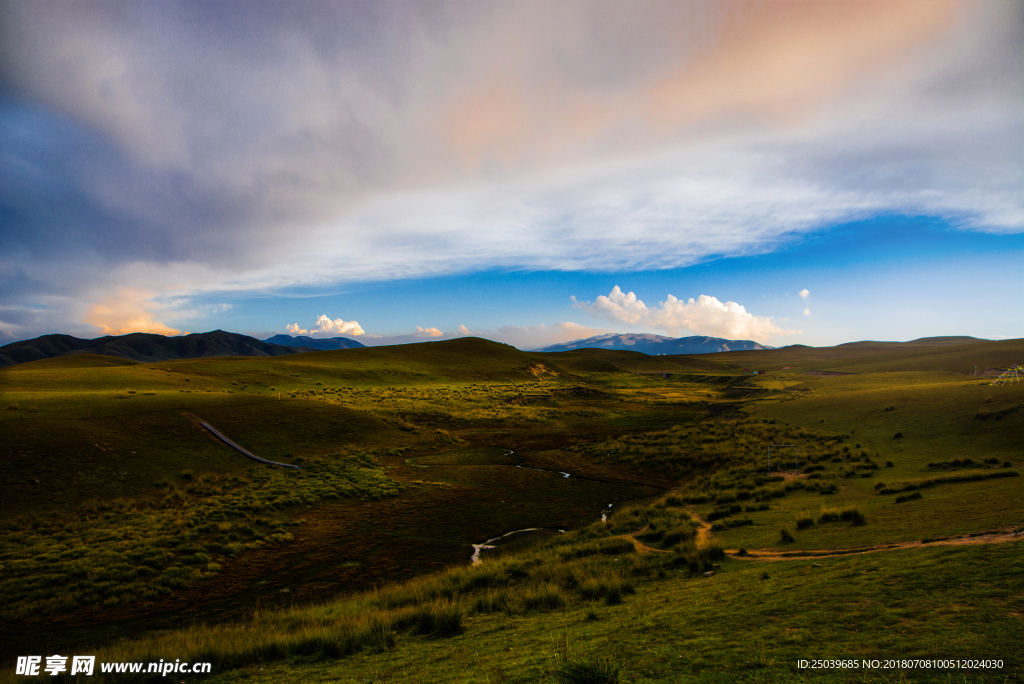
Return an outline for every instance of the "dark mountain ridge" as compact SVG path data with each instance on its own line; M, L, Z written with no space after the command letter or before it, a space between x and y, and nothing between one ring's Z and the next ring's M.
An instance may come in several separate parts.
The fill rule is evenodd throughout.
M304 348L320 350L329 350L359 348L366 347L362 343L345 337L323 338L314 338L306 336L293 336L282 334L278 334L263 341L267 343L297 348Z
M303 350L294 347L268 343L249 336L217 330L212 332L170 337L157 334L135 333L119 336L107 336L94 339L82 339L67 335L55 334L17 342L0 347L0 366L7 366L54 357L85 353L110 356L142 362L221 356L276 356L299 353Z

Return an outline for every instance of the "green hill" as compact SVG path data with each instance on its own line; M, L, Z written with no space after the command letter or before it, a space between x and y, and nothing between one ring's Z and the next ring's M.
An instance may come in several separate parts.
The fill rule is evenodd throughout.
M1 369L1 553L0 651L10 658L27 653L96 653L100 661L210 662L212 681L569 681L569 670L619 669L618 682L828 681L1010 681L1024 673L1021 539L1023 384L994 386L967 371L1011 364L1024 352L1024 340L879 343L668 357L596 349L534 354L477 338L264 357L212 357L141 364L81 353ZM810 673L796 667L800 658L932 658L940 655L1001 661L983 672L904 666ZM260 457L301 466L297 472L256 464L218 442L197 424L202 419ZM768 472L768 445L795 445L795 451L773 451L774 472ZM475 547L488 541L481 566L470 566ZM96 681L120 681L127 676L98 674Z
M66 355L26 362L17 366L21 370L51 370L81 368L93 368L119 366L129 366L138 364L138 361L111 356L89 353L80 353L76 352Z

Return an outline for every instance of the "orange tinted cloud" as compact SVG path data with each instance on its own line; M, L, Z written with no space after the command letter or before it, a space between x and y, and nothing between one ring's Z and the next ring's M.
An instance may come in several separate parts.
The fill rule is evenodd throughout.
M726 29L718 46L654 86L639 99L641 113L650 120L669 127L728 113L746 113L775 115L795 113L836 93L856 78L895 63L907 49L949 27L953 17L953 0L930 0L815 2L780 1L751 6L750 12Z
M553 66L547 73L535 65L548 55L524 55L522 41L507 41L495 50L501 61L486 69L450 102L442 122L443 135L459 158L470 167L492 158L498 162L551 157L618 132L631 131L650 140L703 121L736 116L751 116L775 119L799 115L837 94L856 80L898 63L909 49L952 26L955 0L868 0L790 1L728 3L724 22L707 22L714 38L703 51L684 57L684 45L675 51L676 59L649 68L646 74L614 92L582 87Z
M151 299L154 293L125 286L112 295L92 305L87 312L84 322L96 326L105 335L121 335L137 332L152 333L166 335L181 335L182 331L168 327L153 317Z

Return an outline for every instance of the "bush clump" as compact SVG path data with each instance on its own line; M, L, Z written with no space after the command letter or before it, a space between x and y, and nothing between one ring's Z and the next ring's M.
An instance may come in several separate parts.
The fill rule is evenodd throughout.
M860 526L866 524L866 518L857 508L848 508L840 511L836 511L827 509L823 509L818 519L818 524L826 524L834 522L849 522L854 526Z
M554 679L562 684L618 684L619 678L620 666L614 665L609 661L596 658L591 659L573 659L561 661L552 672Z
M780 530L780 539L781 543L790 543L795 542L795 539L788 527L784 526Z

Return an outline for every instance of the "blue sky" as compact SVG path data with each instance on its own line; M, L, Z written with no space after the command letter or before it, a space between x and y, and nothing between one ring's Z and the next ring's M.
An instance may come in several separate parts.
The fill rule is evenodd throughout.
M289 330L385 344L474 334L528 348L609 332L710 335L784 345L948 335L1024 337L1020 308L1024 218L1024 9L1014 1L618 3L579 2L331 3L43 3L7 1L0 10L0 343L56 332L86 337L139 331L171 334L220 328L264 337Z

